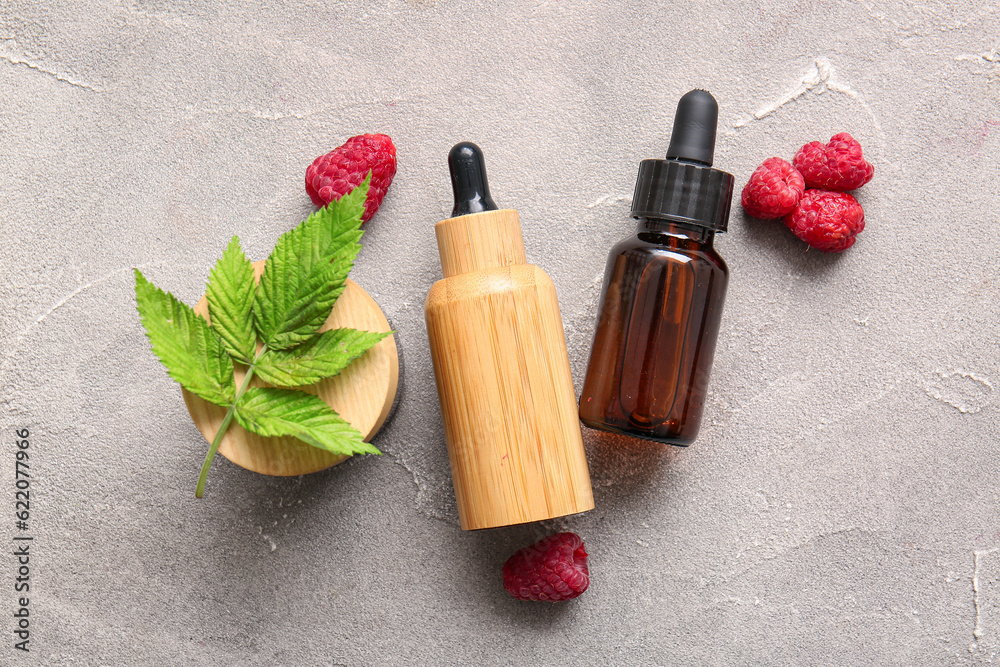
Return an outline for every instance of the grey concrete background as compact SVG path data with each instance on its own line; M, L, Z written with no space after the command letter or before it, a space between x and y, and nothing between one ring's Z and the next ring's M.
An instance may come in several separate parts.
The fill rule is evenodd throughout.
M1 545L13 539L13 430L30 427L33 457L31 653L13 650L14 557L0 557L0 665L338 665L445 664L962 665L1000 662L1000 546L998 186L1000 182L1000 4L993 2L602 3L572 0L478 3L461 0L218 3L195 0L13 2L0 4L0 135L4 154L0 200L0 403ZM547 269L558 287L576 385L583 381L605 253L632 229L627 210L639 160L664 154L677 97L695 86L709 89L722 105L716 165L737 175L737 187L769 155L791 158L801 144L847 130L861 141L877 175L859 194L868 222L855 247L840 256L810 251L778 223L751 220L735 205L729 233L717 241L732 276L701 438L687 450L586 433L597 506L591 513L542 524L464 534L458 527L422 313L424 294L441 275L431 226L451 210L445 153L457 140L475 140L486 152L495 199L521 212L529 259ZM192 304L231 235L238 234L252 259L265 258L278 236L313 210L301 183L311 159L361 132L387 132L397 143L400 169L381 210L368 226L353 277L376 297L397 328L406 368L398 412L375 442L385 453L302 478L266 479L217 458L203 501L192 494L206 444L189 420L179 392L150 352L134 311L132 267ZM557 605L514 602L501 589L499 567L511 552L558 529L577 530L591 553L592 588L576 601Z

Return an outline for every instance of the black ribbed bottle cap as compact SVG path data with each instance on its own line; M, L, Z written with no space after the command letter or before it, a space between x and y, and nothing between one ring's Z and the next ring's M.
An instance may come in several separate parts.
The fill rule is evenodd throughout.
M707 91L695 90L684 95L678 103L667 159L659 160L650 159L641 161L632 206L632 217L661 218L706 227L719 232L725 232L727 228L734 185L733 175L711 167L713 162L718 112L717 102Z

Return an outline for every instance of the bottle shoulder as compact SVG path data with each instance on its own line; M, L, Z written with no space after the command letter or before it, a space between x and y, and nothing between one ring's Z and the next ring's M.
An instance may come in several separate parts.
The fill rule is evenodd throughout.
M609 262L614 263L617 257L626 255L632 263L670 262L695 263L705 264L728 275L728 266L724 259L711 244L699 244L693 243L673 244L654 242L641 237L645 235L634 235L621 241L612 248L609 254Z
M555 291L554 283L544 270L533 264L518 264L509 266L477 270L441 279L432 286L427 296L425 307L430 308L457 301L487 297L500 293L530 290Z

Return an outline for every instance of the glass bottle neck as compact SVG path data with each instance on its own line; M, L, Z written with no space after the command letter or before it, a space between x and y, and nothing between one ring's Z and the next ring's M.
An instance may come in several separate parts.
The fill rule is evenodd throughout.
M636 232L642 240L663 245L695 245L711 249L716 231L703 226L656 218L639 218Z

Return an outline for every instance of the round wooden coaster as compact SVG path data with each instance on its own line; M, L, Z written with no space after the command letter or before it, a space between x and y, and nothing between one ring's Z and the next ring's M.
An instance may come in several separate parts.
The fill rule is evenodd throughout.
M388 336L336 376L325 379L318 384L297 388L317 395L363 434L365 442L371 440L387 418L396 395L399 365L395 336ZM278 476L292 476L319 471L340 463L349 457L330 453L291 437L269 438L247 432L234 421L223 438L219 452L232 462L254 472ZM368 331L386 332L392 329L375 300L357 284L348 279L344 291L337 301L321 330L345 327ZM226 413L225 408L214 405L183 389L185 403L194 422L207 441L212 442ZM194 308L196 312L208 319L208 301L203 297ZM245 374L244 366L236 365L235 378L238 387ZM264 262L257 262L253 264L257 280L263 272ZM250 386L269 386L255 377Z

